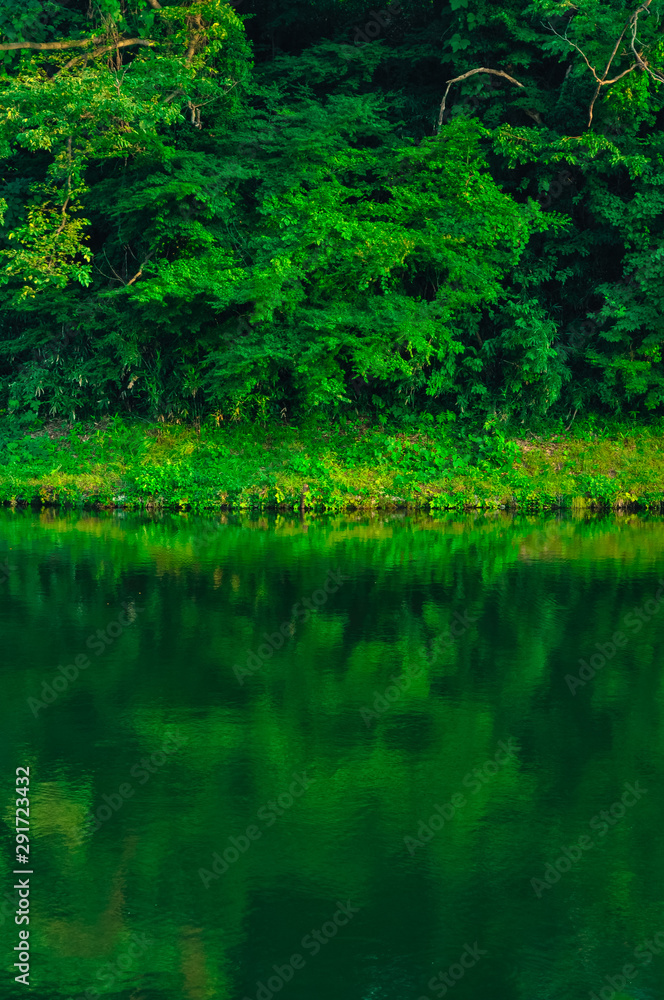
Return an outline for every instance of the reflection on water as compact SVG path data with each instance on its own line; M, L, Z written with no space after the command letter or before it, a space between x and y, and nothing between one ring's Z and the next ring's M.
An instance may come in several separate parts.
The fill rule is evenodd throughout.
M454 999L664 998L664 847L659 833L662 817L664 521L638 518L540 519L505 515L408 518L398 515L299 519L0 512L0 624L3 650L4 824L0 927L8 990L48 1000L107 997L137 1000L338 1000L430 1000L450 994ZM17 767L30 768L30 989L12 982L18 942L14 781Z

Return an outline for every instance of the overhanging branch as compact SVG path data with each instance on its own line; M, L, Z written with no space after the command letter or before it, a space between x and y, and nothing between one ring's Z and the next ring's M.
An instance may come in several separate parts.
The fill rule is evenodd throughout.
M41 51L60 51L75 48L83 48L98 45L106 40L102 37L94 36L89 38L54 42L31 42L27 41L0 43L0 51L27 49ZM157 45L155 41L149 39L135 38L119 39L111 45L106 47L103 51L133 45L152 46Z
M80 56L75 57L65 64L64 69L69 69L78 64L90 58L95 58L108 52L112 51L132 45L152 47L158 43L148 39L132 38L134 39L121 39L111 44L97 48L93 51Z
M35 42L25 41L0 43L0 50L4 51L24 49L42 50L46 51L57 50L64 50L79 47L84 47L102 42L104 39L100 37L91 37L91 38L71 40L56 42Z
M503 71L481 67L469 71L457 77L447 81L447 86L441 104L439 113L437 131L441 128L446 105L446 101L450 88L453 84L464 80L478 73L484 73L502 77L519 87L525 89L523 84Z

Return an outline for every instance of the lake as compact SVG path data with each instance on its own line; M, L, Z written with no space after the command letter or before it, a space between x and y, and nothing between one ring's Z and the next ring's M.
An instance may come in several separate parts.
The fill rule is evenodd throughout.
M664 840L661 835L664 761L664 520L643 516L530 517L510 514L419 516L384 514L325 517L148 515L4 509L0 514L0 626L3 650L2 717L5 798L0 923L7 997L84 1000L340 1000L568 1000L574 998L654 1000L664 997ZM17 802L28 799L29 819L16 825Z

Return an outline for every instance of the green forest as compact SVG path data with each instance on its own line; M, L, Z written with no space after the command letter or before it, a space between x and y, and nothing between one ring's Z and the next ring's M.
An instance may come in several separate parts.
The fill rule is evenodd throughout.
M506 421L589 413L647 415L662 413L664 314L664 2L509 0L403 0L376 11L355 0L239 0L236 5L209 0L25 0L0 3L2 214L0 233L0 405L7 413L40 419L94 420L109 414L171 421L336 419L351 411L398 421L404 413L448 413Z

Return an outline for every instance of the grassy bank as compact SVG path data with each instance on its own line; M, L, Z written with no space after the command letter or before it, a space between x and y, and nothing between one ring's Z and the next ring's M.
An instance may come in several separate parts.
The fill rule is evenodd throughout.
M646 423L588 420L565 430L507 436L494 425L474 433L447 414L436 420L415 420L402 426L370 425L360 419L296 428L286 425L210 424L199 427L108 419L97 423L43 424L23 418L0 417L0 501L11 504L36 503L110 508L233 509L331 510L408 508L425 510L462 509L642 508L658 510L664 507L664 419Z

